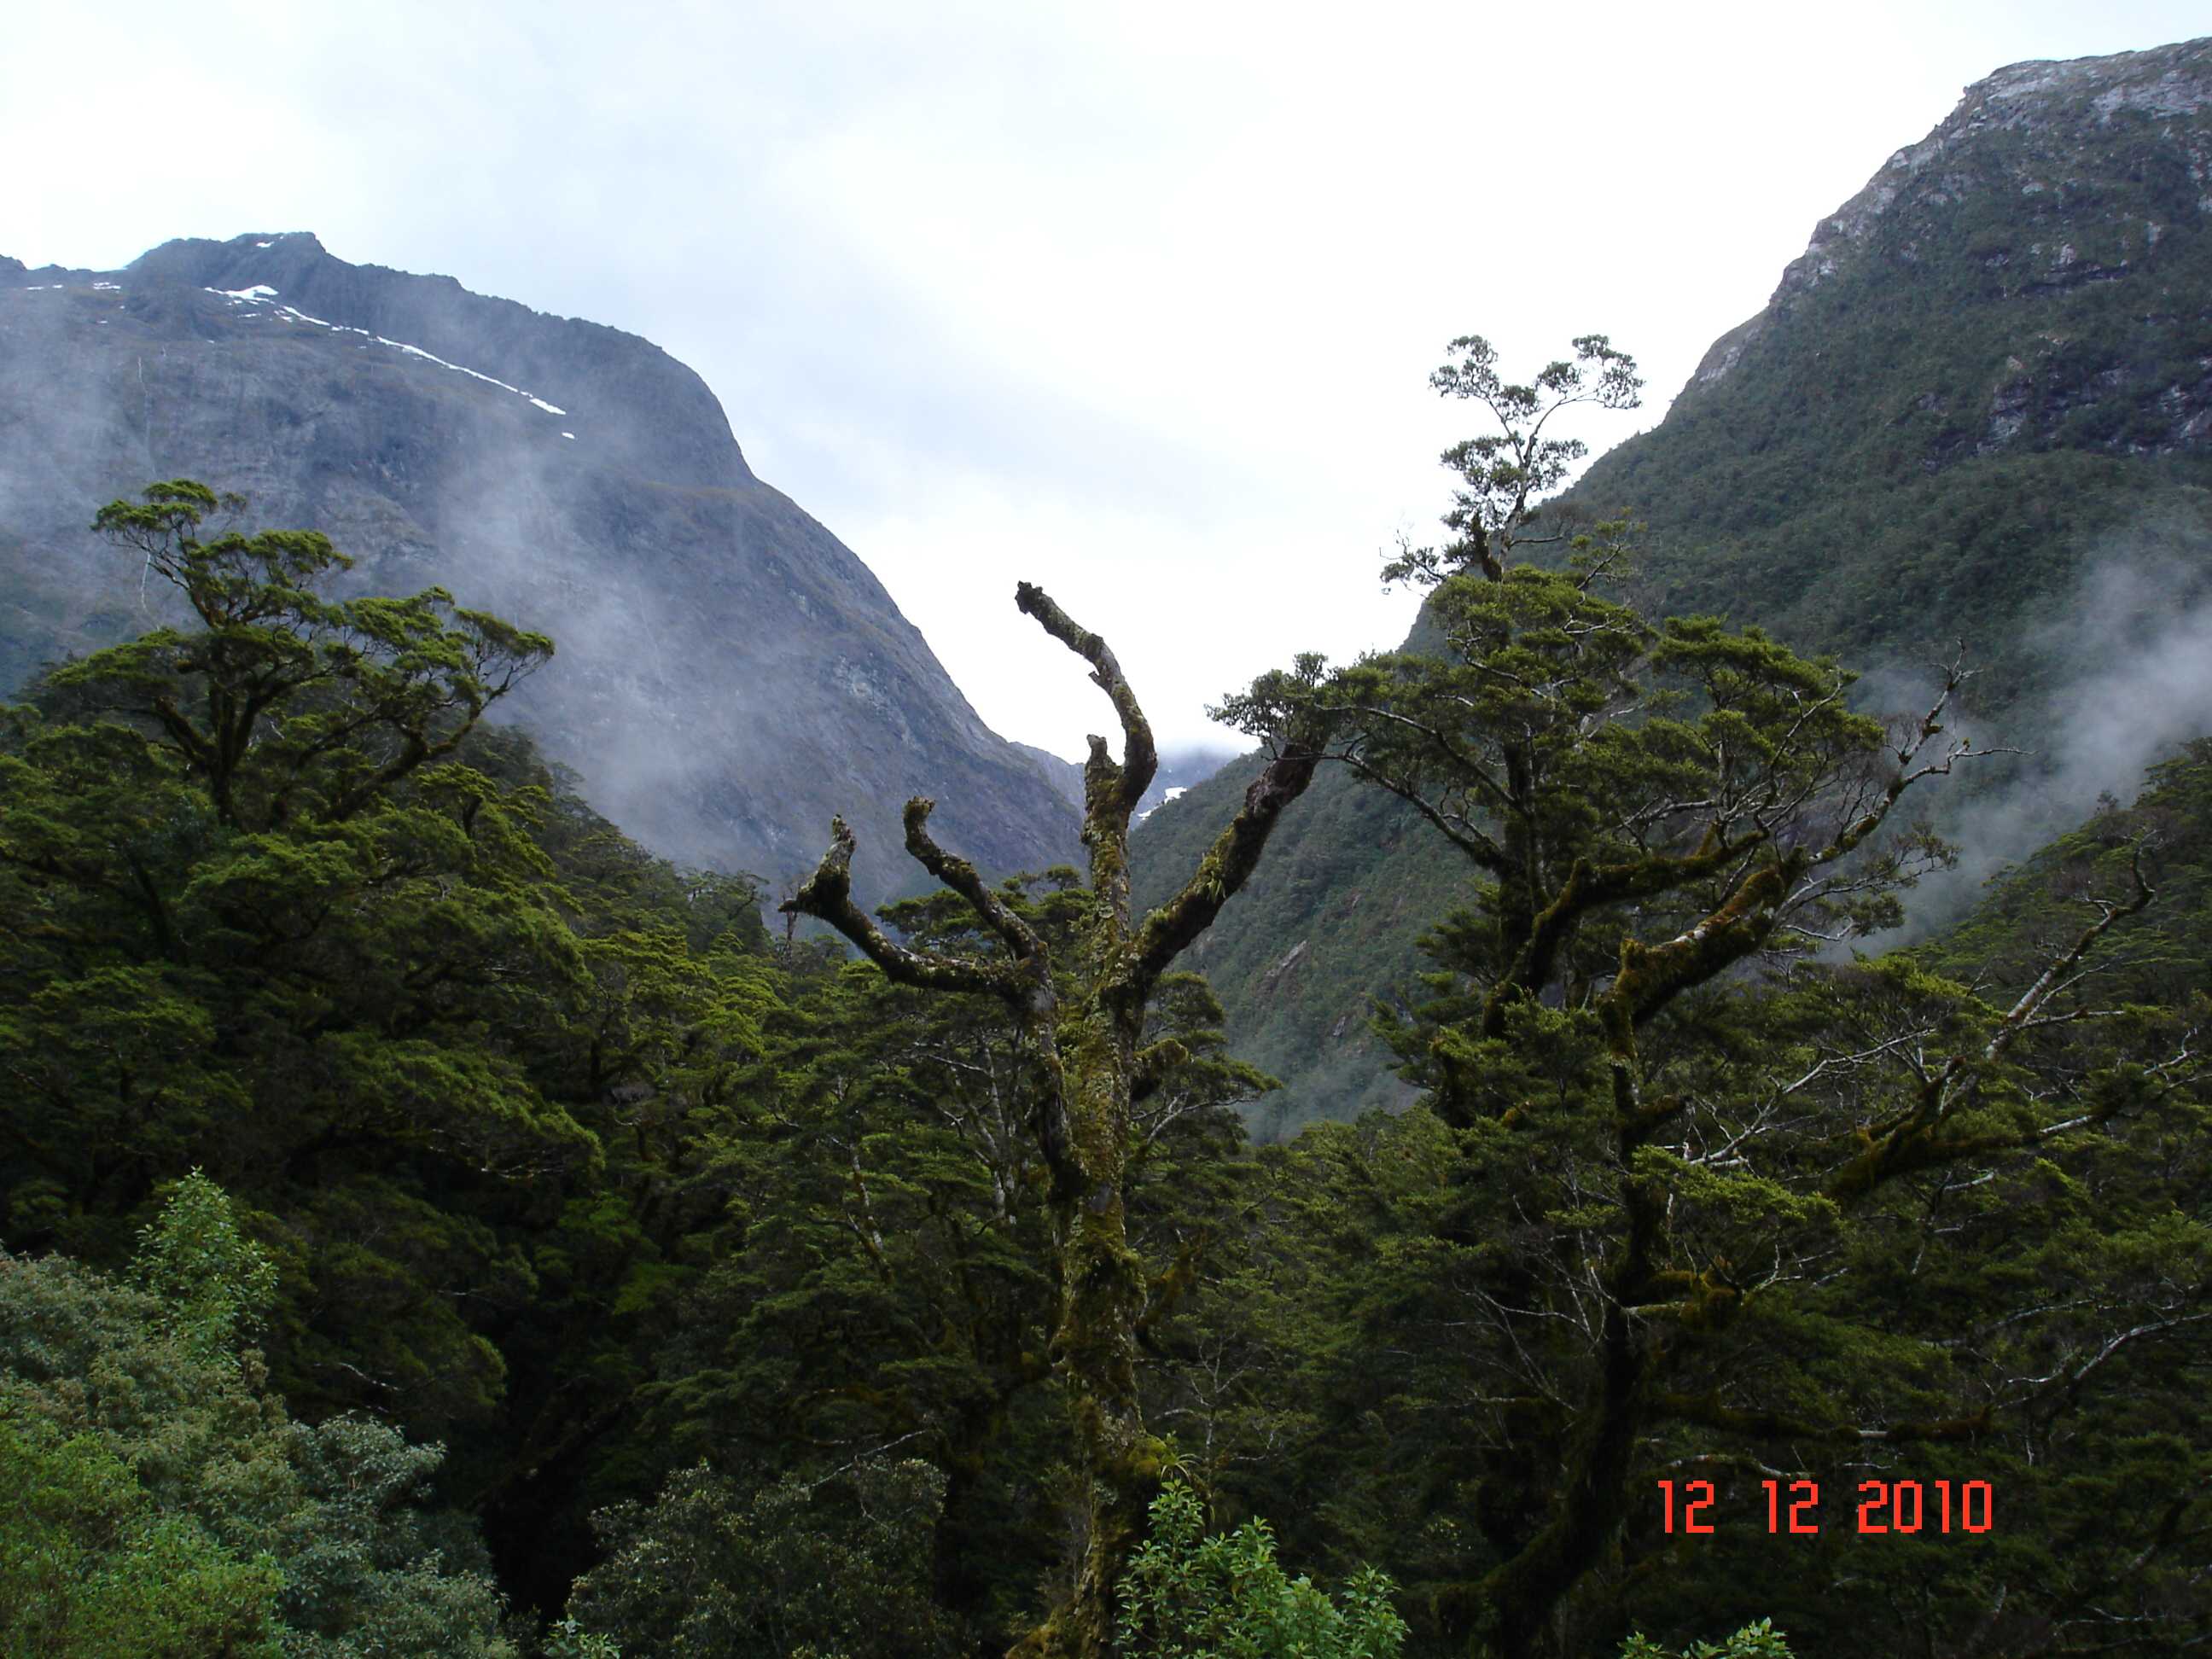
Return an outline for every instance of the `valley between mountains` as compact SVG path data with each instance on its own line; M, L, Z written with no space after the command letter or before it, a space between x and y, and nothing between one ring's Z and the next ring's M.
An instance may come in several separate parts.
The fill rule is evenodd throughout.
M2212 39L2113 55L1998 68L1819 223L1761 312L1717 341L1656 427L1582 465L1577 415L1639 404L1634 341L1462 337L1430 380L1468 423L1437 481L1441 531L1404 541L1376 574L1424 595L1405 646L1341 664L1298 653L1223 699L1221 748L1163 752L1139 685L1039 571L1007 613L1101 693L1083 765L991 731L856 552L755 472L702 378L638 336L332 254L305 231L168 241L112 271L0 263L0 1655L1013 1659L1773 1659L1894 1650L1954 1659L2193 1652L2212 1634Z

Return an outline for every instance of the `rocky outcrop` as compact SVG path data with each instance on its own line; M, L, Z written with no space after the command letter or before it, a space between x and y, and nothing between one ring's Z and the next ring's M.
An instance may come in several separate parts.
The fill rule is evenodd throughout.
M1776 301L1833 275L1850 246L1871 241L1883 216L1901 201L1933 198L1937 205L1958 202L1994 186L2030 198L2081 188L2080 162L2104 153L2132 126L2172 146L2196 196L2174 198L2172 210L2212 213L2212 135L2193 119L2212 106L2212 41L2198 40L2145 51L2075 60L2026 62L2008 66L1968 88L1957 108L1923 140L1899 150L1861 192L1818 226L1805 253L1786 269ZM2065 282L2114 275L2126 268L2081 264L2072 246L2061 240L2051 250L2048 267ZM2162 228L2154 219L2143 222L2145 245L2154 246ZM2009 263L2002 250L1984 250L1984 262ZM1998 134L2014 135L2014 143L1992 143Z
M1825 319L1904 283L1968 311L1997 306L1972 332L1988 342L1975 398L1959 400L1948 387L1920 392L1917 412L1943 416L1933 465L2006 447L2074 447L2091 426L2112 449L2140 455L2187 448L2212 431L2212 299L2203 287L2212 193L2212 39L2112 56L2009 65L1967 88L1958 106L1923 140L1898 150L1856 196L1816 225L1804 252L1786 268L1766 309L1712 345L1684 390L1689 404L1774 346L1773 335L1798 317ZM2082 338L2081 289L2118 284L2124 299L2086 301L2094 313L2130 307L2142 326L2135 339ZM2163 337L2182 349L2147 354L2143 343Z
M356 559L353 591L410 592L433 584L555 638L559 655L503 708L536 728L549 752L579 773L595 806L658 850L687 862L760 873L774 885L811 869L838 812L860 833L859 881L878 897L912 884L898 811L911 793L940 800L932 829L948 844L997 872L1042 867L1075 854L1075 815L1030 760L985 727L875 578L826 528L751 473L717 401L697 375L643 338L470 293L454 281L344 263L304 233L165 244L118 272L0 269L0 670L3 696L45 659L94 647L147 626L161 596L84 529L95 506L156 479L188 476L249 496L252 524L321 528Z

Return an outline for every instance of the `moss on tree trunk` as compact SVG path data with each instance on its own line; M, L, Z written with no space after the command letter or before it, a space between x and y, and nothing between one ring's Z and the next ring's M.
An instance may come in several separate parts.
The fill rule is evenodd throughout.
M1041 589L1022 584L1017 605L1091 666L1091 677L1113 702L1124 738L1120 761L1093 735L1085 773L1085 838L1095 911L1072 963L1054 964L1043 940L985 884L973 866L936 844L926 828L933 803L918 798L906 805L906 848L935 878L962 896L1006 948L989 958L943 957L893 943L851 899L849 875L854 839L841 818L833 823L832 848L784 910L827 921L901 984L991 995L1005 1002L1032 1034L1050 1081L1034 1115L1038 1147L1049 1173L1058 1303L1050 1358L1070 1396L1077 1466L1084 1479L1080 1542L1065 1597L1014 1649L1027 1659L1091 1658L1114 1650L1115 1586L1141 1537L1166 1448L1145 1425L1138 1366L1139 1334L1147 1312L1148 1276L1127 1236L1125 1191L1141 1034L1152 992L1174 958L1198 938L1256 867L1275 820L1310 781L1319 748L1302 729L1280 734L1275 759L1249 790L1244 805L1176 897L1132 927L1127 846L1132 816L1157 769L1150 726L1105 641L1076 625Z

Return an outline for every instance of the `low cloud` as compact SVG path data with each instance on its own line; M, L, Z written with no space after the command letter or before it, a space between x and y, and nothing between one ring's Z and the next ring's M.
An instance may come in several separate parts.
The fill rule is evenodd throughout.
M2089 566L2057 617L2038 629L2030 641L2033 659L2053 666L2049 687L2019 701L2003 723L1971 722L1977 742L2018 747L2021 756L1978 763L2003 769L1977 781L1962 765L1954 796L1932 810L1936 826L1958 851L1957 865L1923 880L1908 898L1905 927L1879 943L1908 944L1942 927L1972 906L1987 882L2090 816L2104 797L2130 803L2141 793L2146 770L2212 729L2212 591L2207 591L2212 545L2201 559L2143 556L2120 544ZM1907 708L1926 695L1926 682L1891 670L1868 678L1861 705Z

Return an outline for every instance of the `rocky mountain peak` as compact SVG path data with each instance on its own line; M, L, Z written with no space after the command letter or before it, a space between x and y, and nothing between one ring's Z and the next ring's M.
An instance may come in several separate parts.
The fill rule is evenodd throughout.
M224 241L180 238L145 252L116 276L118 283L170 284L228 295L261 289L299 313L407 345L452 362L468 365L530 391L558 407L589 410L600 441L624 445L633 431L651 430L653 444L631 459L669 484L738 488L754 480L719 402L696 374L647 340L597 323L543 314L514 301L473 294L451 276L416 274L343 260L329 253L314 233L249 233Z
M2136 268L2171 232L2201 230L2212 209L2212 37L2146 50L2078 60L2023 62L2002 68L1967 88L1955 109L1923 139L1895 152L1860 192L1817 224L1803 254L1787 267L1765 312L1714 343L1685 391L1691 393L1729 376L1774 317L1867 257L1911 264L1946 241L1962 219L2032 228L2041 220L2052 234L1981 252L1989 267L2065 286L2114 278ZM2076 222L2094 228L2094 234L2069 235Z
M2154 118L2191 115L2203 112L2212 95L2212 37L2134 52L2071 60L2032 60L2005 66L1966 88L1959 112L1969 125L2027 125L2065 100L2084 98L2098 121L2107 125L2122 111L2137 111Z

